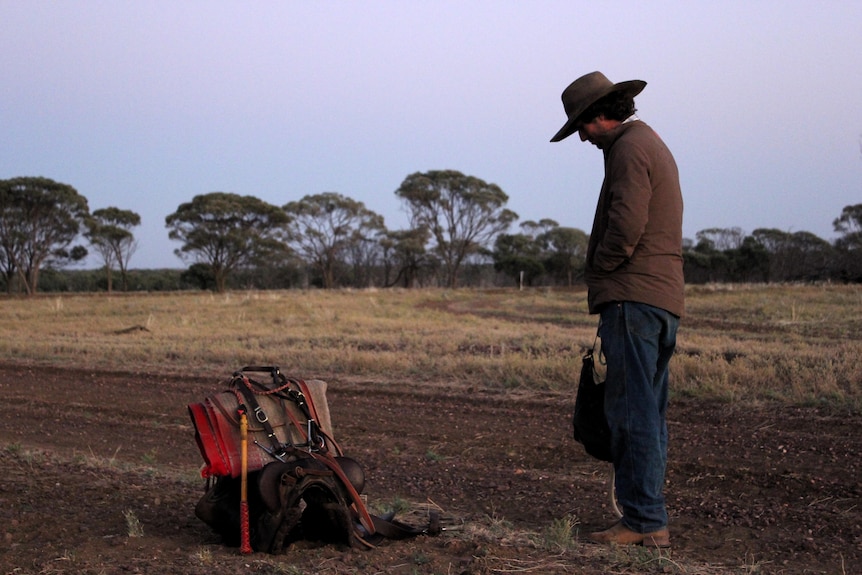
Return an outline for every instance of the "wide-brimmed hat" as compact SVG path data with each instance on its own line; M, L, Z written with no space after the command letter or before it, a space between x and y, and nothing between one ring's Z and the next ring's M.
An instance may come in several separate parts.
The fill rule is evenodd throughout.
M615 84L600 72L596 71L585 75L572 82L562 93L562 100L565 112L568 118L566 122L550 141L555 142L562 140L575 132L580 115L591 105L600 99L616 91L622 91L633 97L640 93L646 85L646 81L638 80L625 81Z

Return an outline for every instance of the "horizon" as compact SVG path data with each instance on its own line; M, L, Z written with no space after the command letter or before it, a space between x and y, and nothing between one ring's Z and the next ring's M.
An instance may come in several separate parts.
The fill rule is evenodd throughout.
M179 243L169 240L164 218L197 194L221 191L253 196L278 206L311 194L335 191L382 215L389 230L404 229L408 222L394 191L409 174L449 168L499 186L509 197L508 207L523 221L547 218L589 232L602 176L601 153L574 138L553 144L548 141L565 121L559 94L575 77L600 69L614 82L643 78L648 86L637 98L638 116L661 133L679 164L685 204L684 237L709 228L774 228L790 233L807 231L831 243L836 237L832 224L844 207L862 202L862 63L858 48L862 2L726 2L719 6L670 0L645 6L631 1L579 7L563 1L402 3L392 1L308 3L168 2L112 3L84 0L71 4L2 3L4 73L0 95L0 121L6 136L0 144L0 179L43 176L70 185L87 198L91 211L110 206L137 211L143 223L132 230L140 244L129 265L141 269L181 269L189 264L173 254Z

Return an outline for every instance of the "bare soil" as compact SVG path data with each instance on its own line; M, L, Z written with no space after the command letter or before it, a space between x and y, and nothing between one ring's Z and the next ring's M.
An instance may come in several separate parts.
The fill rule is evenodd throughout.
M640 550L607 548L586 543L585 533L608 526L614 519L608 504L608 465L590 459L570 437L571 396L549 393L528 396L466 388L452 389L330 380L329 400L336 436L346 452L365 465L370 506L401 500L439 508L449 529L438 536L387 542L371 551L301 542L276 557L260 553L245 556L226 546L193 514L205 482L197 474L201 462L185 406L223 388L223 381L206 378L0 365L0 386L4 407L0 428L0 572L22 574L79 573L83 574L386 573L823 573L862 573L862 416L826 408L773 405L742 406L674 399L670 409L671 448L667 489L673 549L656 555ZM566 516L577 520L571 543L553 539L554 529ZM140 522L143 535L133 534L132 521Z

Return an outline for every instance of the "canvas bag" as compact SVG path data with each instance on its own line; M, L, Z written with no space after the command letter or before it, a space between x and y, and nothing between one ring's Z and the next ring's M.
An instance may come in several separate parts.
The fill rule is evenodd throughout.
M249 430L248 471L254 472L275 459L265 450L273 448L273 441L289 445L306 445L311 434L313 442L323 442L340 455L340 450L334 440L326 395L327 383L320 380L305 381L286 377L276 368L249 366L235 373L228 385L228 390L209 396L201 402L187 405L195 430L195 438L205 463L201 471L203 477L239 477L241 467L239 418L237 410L240 403L248 403L249 389L258 405L248 415ZM247 375L255 372L269 372L274 381L272 387L267 389ZM303 403L308 407L308 415L302 408ZM313 419L313 425L309 426L309 419ZM268 431L267 423L272 431Z
M583 357L573 416L573 438L582 444L589 455L603 461L609 462L613 461L611 449L611 436L604 410L605 386L604 378L600 377L597 369L595 356L602 357L598 335L594 346ZM594 354L597 347L599 354Z

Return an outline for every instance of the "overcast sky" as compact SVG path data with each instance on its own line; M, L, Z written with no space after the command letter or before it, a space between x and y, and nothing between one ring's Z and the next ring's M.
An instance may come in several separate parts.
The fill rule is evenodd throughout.
M614 81L641 79L649 83L636 102L640 117L658 131L674 153L680 168L685 204L684 236L712 227L773 228L834 239L832 222L845 206L862 202L862 2L829 0L592 2L580 1L246 1L0 0L0 179L38 175L71 185L87 198L91 210L111 206L137 211L144 221L135 231L140 245L130 264L132 268L182 267L165 229L165 217L196 195L216 191L252 195L279 206L309 194L336 192L360 201L383 216L390 230L407 227L406 215L394 192L409 173L451 168L501 186L520 222L547 218L589 232L602 173L601 152L574 136L558 144L548 141L565 121L559 94L575 77L599 69Z

